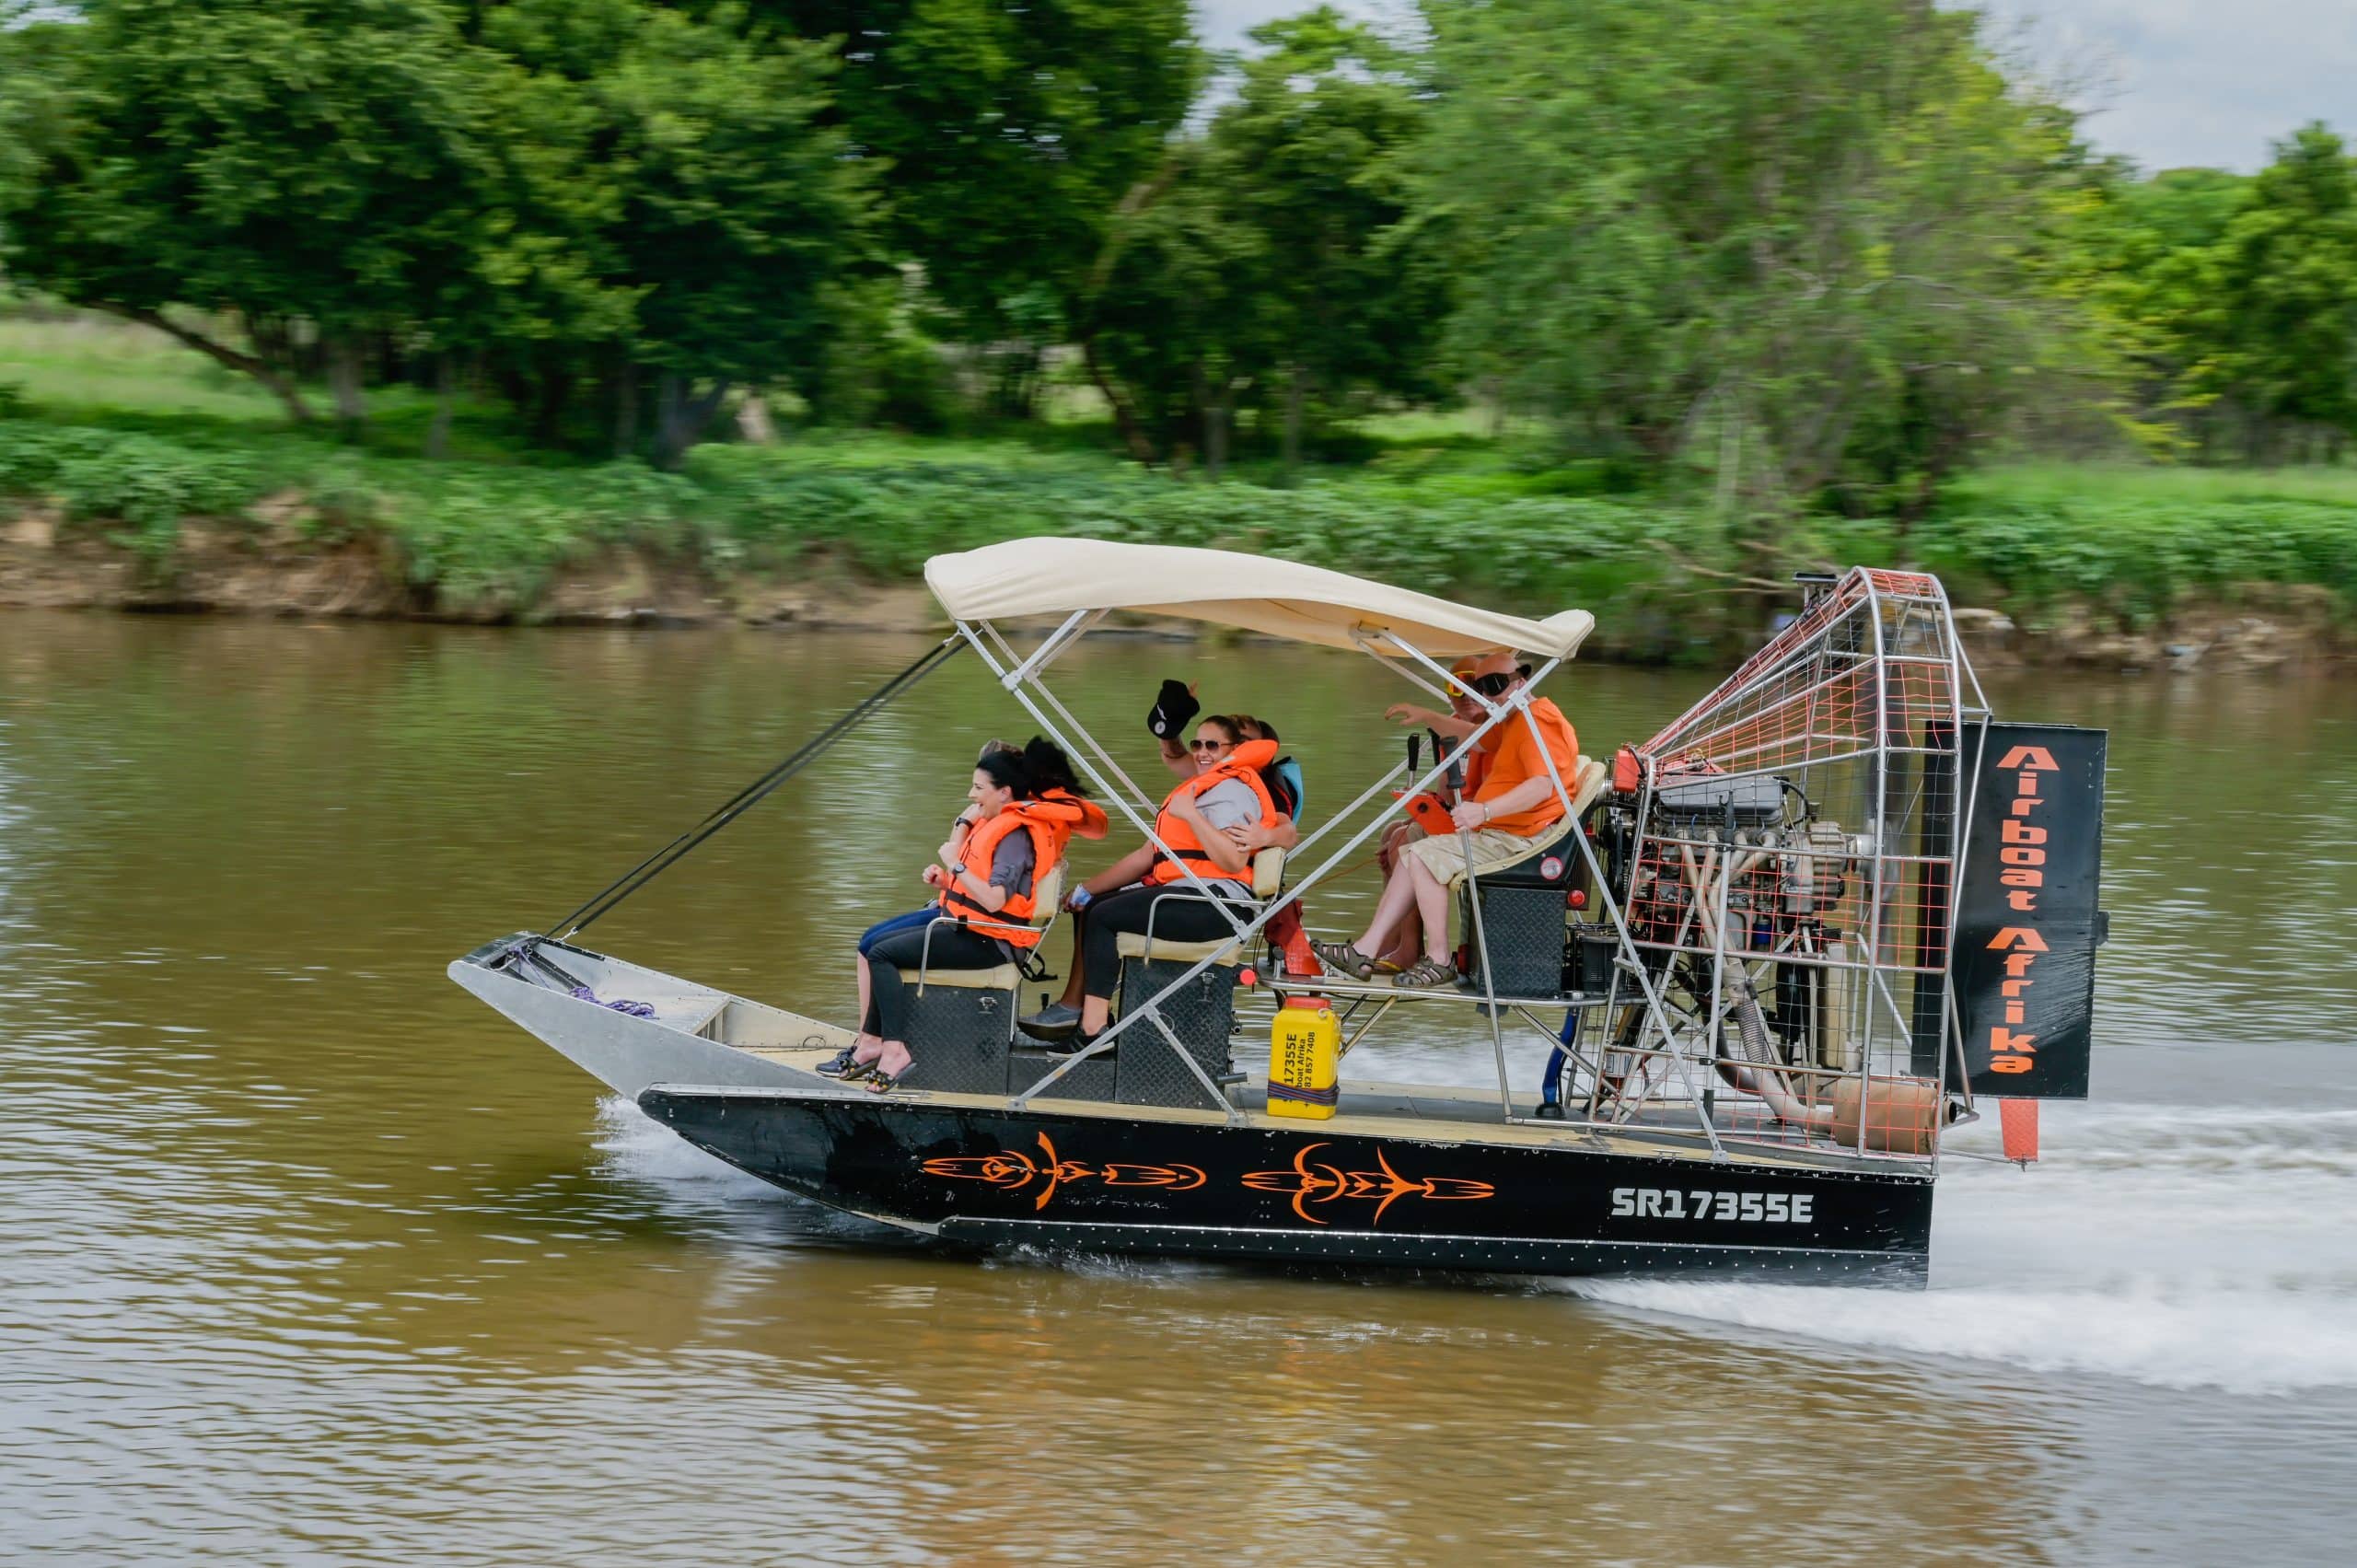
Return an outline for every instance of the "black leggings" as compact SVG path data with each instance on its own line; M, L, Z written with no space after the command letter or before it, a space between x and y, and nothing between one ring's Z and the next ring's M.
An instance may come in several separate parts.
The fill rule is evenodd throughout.
M1109 999L1118 985L1120 963L1116 938L1122 933L1145 934L1151 918L1153 935L1185 942L1209 941L1232 935L1237 927L1224 912L1186 884L1133 888L1108 895L1089 904L1083 948L1084 994L1091 998ZM1231 905L1240 921L1250 919L1249 908L1239 903Z
M923 969L964 970L993 968L1010 960L1005 944L954 923L931 926L931 943L926 947L927 927L892 933L873 944L867 956L870 971L870 1002L862 1029L886 1040L904 1040L908 1019L908 993L901 972L918 973Z

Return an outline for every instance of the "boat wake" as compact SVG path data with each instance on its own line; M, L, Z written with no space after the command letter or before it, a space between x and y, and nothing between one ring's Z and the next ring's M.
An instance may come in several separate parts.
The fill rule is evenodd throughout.
M1791 1336L1901 1357L1941 1355L2041 1372L2098 1375L2161 1388L2269 1395L2357 1387L2357 1221L2345 1207L2348 1180L2357 1173L2357 1109L2048 1105L2044 1142L2049 1157L2026 1171L1984 1159L1951 1157L1940 1180L1931 1287L1925 1292L1665 1280L1564 1281L1549 1286L1611 1308L1731 1328L1771 1340ZM601 1104L598 1144L608 1173L659 1193L666 1206L695 1217L753 1227L772 1241L782 1214L794 1235L814 1240L867 1225L786 1195L684 1143L630 1102L611 1096ZM1113 1269L1148 1280L1219 1274L1217 1266L1059 1260L1064 1268ZM1995 1130L1982 1124L1952 1138L1952 1156L1994 1156Z
M1907 1355L1953 1355L2039 1371L2104 1375L2157 1387L2266 1395L2357 1386L2357 1222L2346 1206L2347 1181L2357 1170L2357 1110L2047 1106L2046 1160L2027 1171L1962 1158L1945 1163L1936 1205L1932 1286L1922 1293L1666 1281L1570 1282L1569 1290L1596 1303ZM1974 1126L1950 1143L1956 1153L1993 1154L1994 1131Z
M740 1170L687 1143L650 1117L633 1102L618 1095L608 1095L599 1101L597 1148L603 1157L602 1173L656 1186L678 1197L719 1202L755 1198L769 1200L783 1196L777 1188Z
M610 1094L599 1101L596 1146L602 1156L599 1170L653 1199L665 1214L717 1239L756 1247L923 1249L934 1244L879 1223L836 1210L796 1195L743 1171L684 1141L630 1099Z

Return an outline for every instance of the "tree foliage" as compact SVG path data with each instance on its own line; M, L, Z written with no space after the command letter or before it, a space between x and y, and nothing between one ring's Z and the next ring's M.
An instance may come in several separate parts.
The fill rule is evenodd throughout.
M1086 320L1093 358L1109 389L1167 446L1201 436L1205 456L1217 468L1239 399L1285 428L1290 459L1306 407L1340 412L1370 395L1433 392L1430 345L1447 305L1440 254L1414 207L1406 159L1423 125L1412 61L1372 29L1322 7L1254 30L1257 52L1241 63L1235 92L1201 136L1178 147L1120 219Z
M1921 519L1956 471L2001 444L2140 444L2161 455L2217 461L2338 456L2357 425L2357 165L2321 124L2288 137L2262 174L2137 170L2090 155L2069 111L1993 54L1976 11L1894 0L1422 0L1423 31L1397 38L1323 6L1264 25L1213 80L1183 0L92 0L62 8L0 0L0 261L12 285L146 322L272 388L298 420L328 391L349 429L399 380L438 389L428 452L442 451L461 389L502 407L523 440L677 463L735 392L785 397L808 417L939 430L969 410L1022 413L1072 365L1104 394L1129 452L1148 463L1221 471L1237 443L1299 453L1376 406L1459 401L1531 417L1551 434L1543 459L1599 459L1616 482L1711 494L1718 516L1792 523L1805 511Z
M1423 167L1427 203L1461 237L1460 308L1451 335L1460 365L1515 405L1552 418L1570 449L1706 467L1726 494L1777 510L1831 493L1850 505L1918 506L2016 398L2024 377L2067 363L2072 321L2050 290L2047 253L2084 163L2067 112L2008 85L1978 40L1976 17L1890 0L1606 0L1568 7L1536 0L1429 0L1439 98Z
M2193 317L2193 331L2208 352L2188 373L2192 387L2231 400L2253 419L2252 457L2275 456L2275 433L2286 426L2357 431L2357 172L2339 137L2314 124L2278 145L2276 160L2256 179L2217 242L2204 253L2208 301Z
M868 199L839 133L819 126L831 58L819 44L753 35L741 11L721 6L703 17L619 0L531 0L475 14L433 0L296 0L263 7L216 0L96 0L84 23L37 29L69 68L60 124L5 217L11 274L75 300L162 326L274 385L298 414L296 326L319 339L348 418L354 416L362 345L388 339L423 353L478 353L562 389L588 364L609 363L627 393L644 367L668 377L662 446L674 456L730 381L788 382L817 355L829 319L820 301L838 277L865 264Z
M67 72L51 134L35 150L41 168L6 215L10 273L75 300L157 322L168 306L234 315L257 334L257 349L241 354L187 327L179 330L228 363L261 370L300 413L286 374L259 344L273 325L302 318L335 344L412 315L420 292L476 267L485 249L481 192L495 166L491 116L500 95L496 64L461 44L450 11L427 0L380 0L365 7L308 0L264 7L190 0L99 0L80 24L32 28Z
M2357 168L2339 137L2313 124L2278 145L2274 162L2255 178L2206 169L2167 170L2143 180L2119 178L2088 220L2087 263L2107 331L2136 367L2136 393L2164 449L2268 462L2292 456L2332 456L2357 428Z
M887 225L896 250L923 265L929 285L970 342L1039 330L1039 303L1051 307L1057 325L1097 252L1117 200L1155 164L1202 84L1202 55L1192 36L1186 0L1031 0L1018 6L995 0L757 0L756 12L798 38L832 41L842 63L837 88L840 119L859 153L886 168Z
M588 238L609 289L628 295L635 305L621 343L627 363L657 371L664 453L675 458L733 382L809 387L831 326L830 289L866 261L869 215L865 179L846 158L843 135L819 124L832 62L819 44L747 35L740 13L723 7L701 21L674 11L646 12L607 36L618 46L580 86L588 134L578 178L610 188Z

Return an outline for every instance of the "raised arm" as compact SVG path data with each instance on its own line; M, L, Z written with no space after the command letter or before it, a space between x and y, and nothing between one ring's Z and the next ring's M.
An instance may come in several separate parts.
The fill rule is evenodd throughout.
M1452 714L1412 704L1401 703L1386 708L1384 717L1406 727L1422 727L1452 738L1461 739L1470 735L1477 726L1474 723L1458 718Z
M1156 739L1164 763L1181 779L1193 776L1195 772L1187 740L1189 727L1201 710L1195 686L1167 677L1161 683L1155 704L1148 714L1147 729Z

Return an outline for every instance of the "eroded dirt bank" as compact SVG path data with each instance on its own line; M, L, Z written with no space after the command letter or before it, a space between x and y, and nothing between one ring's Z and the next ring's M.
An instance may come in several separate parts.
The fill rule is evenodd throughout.
M821 563L804 576L718 576L621 549L560 569L536 589L528 614L446 603L406 580L395 551L375 537L326 545L186 525L168 564L154 564L129 549L78 534L62 537L52 517L34 509L19 513L0 534L0 607L427 621L480 623L522 621L552 625L700 625L715 623L919 633L945 629L946 622L921 584L870 582ZM2255 585L2230 602L2182 604L2161 624L2132 627L2091 607L2026 610L1966 606L1957 614L1979 660L1987 663L2122 669L2346 669L2357 665L2357 634L2327 588ZM1649 627L1650 644L1631 641L1603 625L1586 651L1591 657L1658 657L1661 627Z

